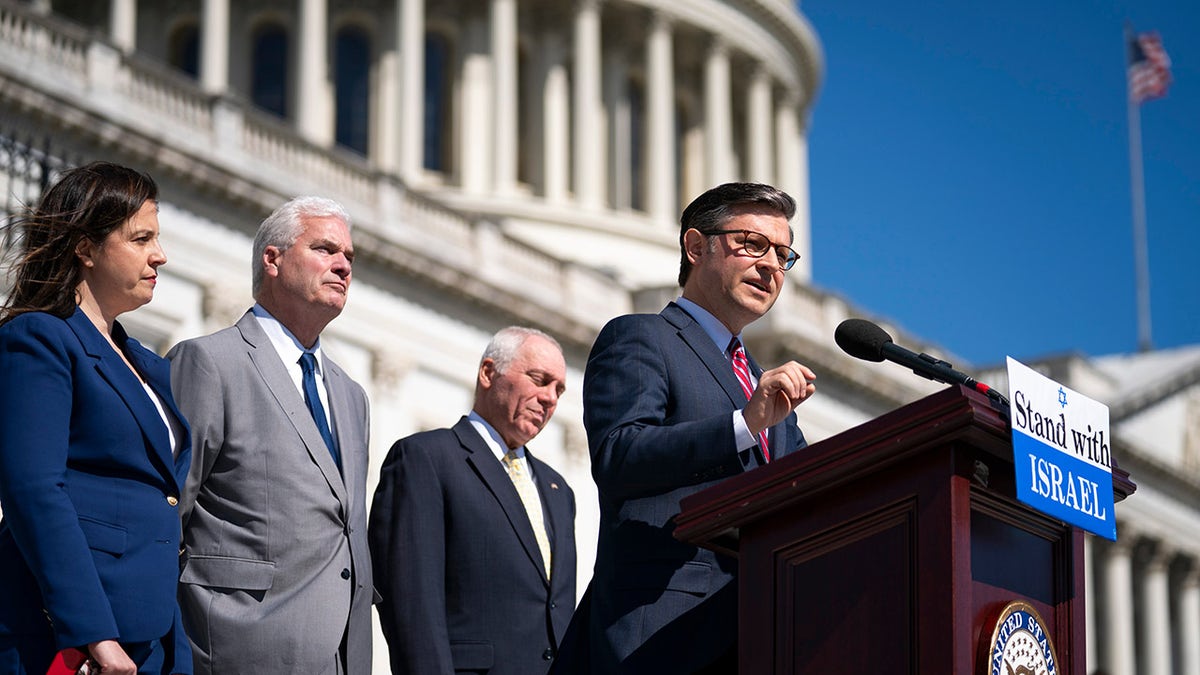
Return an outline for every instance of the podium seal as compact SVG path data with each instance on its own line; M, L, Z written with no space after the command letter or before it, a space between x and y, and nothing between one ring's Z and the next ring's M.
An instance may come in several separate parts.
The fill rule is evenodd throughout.
M995 624L988 650L988 675L1057 675L1057 659L1050 633L1037 611L1029 604L1019 601L1013 601L1003 608Z

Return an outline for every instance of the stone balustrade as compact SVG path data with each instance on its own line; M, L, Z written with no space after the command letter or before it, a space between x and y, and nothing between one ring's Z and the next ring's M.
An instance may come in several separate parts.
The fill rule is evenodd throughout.
M17 83L36 100L48 95L63 99L62 109L42 108L38 115L76 120L90 116L110 121L128 134L143 137L145 148L169 142L176 164L199 163L212 167L217 175L252 176L265 188L260 199L280 201L301 191L318 192L346 204L359 231L367 230L373 239L390 242L427 259L421 267L446 266L467 274L498 268L506 273L483 275L531 312L531 308L564 309L581 326L573 332L581 336L599 329L607 319L628 309L628 294L605 275L578 264L556 259L499 231L492 224L478 222L401 186L381 190L380 185L399 185L394 177L380 174L363 159L341 150L322 147L305 140L290 125L231 97L205 94L197 83L135 53L127 55L102 38L88 34L51 16L40 15L20 6L0 5L0 99L19 94L6 83ZM161 157L147 150L149 171Z

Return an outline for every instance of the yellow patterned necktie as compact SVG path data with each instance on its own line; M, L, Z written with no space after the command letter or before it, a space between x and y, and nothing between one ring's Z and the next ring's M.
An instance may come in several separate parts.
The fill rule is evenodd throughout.
M549 580L551 565L551 552L543 517L542 507L537 490L530 475L524 470L523 463L519 461L515 450L509 450L502 460L528 515L533 530L544 562L546 576Z

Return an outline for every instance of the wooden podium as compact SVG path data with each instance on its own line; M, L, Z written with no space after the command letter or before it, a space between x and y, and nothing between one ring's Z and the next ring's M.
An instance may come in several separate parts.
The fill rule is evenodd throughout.
M1000 611L1013 599L1035 607L1049 630L1058 659L1058 674L1085 675L1083 532L1016 501L1009 420L983 394L956 385L683 500L675 537L739 557L739 661L741 674L869 674L972 675L989 673L987 649ZM1114 495L1119 501L1136 489L1126 473L1113 467Z

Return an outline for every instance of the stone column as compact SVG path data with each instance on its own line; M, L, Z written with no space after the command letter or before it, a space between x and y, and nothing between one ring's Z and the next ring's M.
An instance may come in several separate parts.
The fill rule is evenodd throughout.
M546 154L545 127L546 114L545 105L545 93L550 64L547 48L547 37L550 31L539 31L531 36L531 49L526 63L518 65L529 69L525 81L518 86L519 106L519 126L523 125L525 133L519 133L518 168L518 181L526 181L534 195L545 195L545 158ZM522 162L526 167L526 175L521 175Z
M462 44L463 59L462 66L460 121L461 133L457 140L459 156L458 167L464 192L475 194L487 194L490 185L493 118L491 87L492 66L487 47L489 30L483 17L472 16L463 18L464 24Z
M1171 625L1169 603L1169 562L1173 552L1163 546L1162 542L1155 542L1153 551L1144 571L1143 639L1144 651L1144 675L1172 675L1171 654Z
M570 88L566 62L566 48L562 34L555 31L548 31L545 35L541 57L543 73L542 86L542 166L544 195L548 203L560 204L566 202L568 197L570 170Z
M705 178L706 188L733 180L732 151L732 112L730 70L730 61L727 47L721 38L714 36L706 57L704 70L705 150Z
M517 150L518 138L518 72L517 7L516 0L491 0L490 25L490 48L493 73L493 103L489 108L493 122L493 190L499 194L511 193L515 186L518 162Z
M402 176L409 180L416 180L423 170L423 163L425 72L425 0L399 0L397 11L397 37L400 53L399 76L399 169Z
M377 61L377 74L372 83L374 104L372 108L368 155L383 172L398 173L400 168L399 159L399 129L402 103L400 95L400 75L401 61L398 31L398 22L396 22L397 33L388 41L383 43Z
M792 191L802 178L799 159L801 128L797 104L792 96L787 96L777 102L775 111L776 185L796 197Z
M114 44L123 52L128 53L133 52L136 46L137 6L136 0L110 0L110 36Z
M1200 675L1200 561L1194 556L1190 562L1190 566L1182 577L1179 590L1179 615L1180 660L1178 671L1181 675Z
M746 131L747 147L746 177L752 181L771 184L774 180L773 166L774 162L772 136L772 97L770 76L763 64L757 64L754 69L749 85L746 121L748 127Z
M645 90L646 108L646 206L651 217L662 223L674 223L679 208L677 189L675 102L672 28L668 18L661 12L654 12L646 45L647 78Z
M230 11L229 0L203 0L201 15L200 38L201 39L199 73L201 87L208 93L223 93L228 89L229 79L229 55Z
M574 22L574 54L573 111L575 118L573 147L574 194L578 203L586 208L600 208L604 193L604 152L603 137L604 117L601 102L601 36L598 0L577 0Z
M1125 541L1118 540L1107 547L1107 554L1103 562L1105 570L1104 614L1109 622L1106 639L1100 650L1103 657L1103 664L1110 675L1137 675L1136 655L1134 651L1135 637L1133 621L1133 588L1130 544L1127 533Z
M631 202L631 111L628 90L628 68L624 51L614 48L604 55L603 93L608 123L607 183L611 208L618 210L630 208Z
M333 139L332 100L332 89L328 71L331 63L329 56L328 36L327 0L301 0L300 7L297 53L298 73L298 95L293 107L299 132L309 140L320 145L329 145Z
M796 201L796 214L792 222L795 236L792 246L801 256L788 275L800 281L808 281L811 277L810 222L808 180L807 139L800 122L798 103L789 97L778 102L776 110L776 186L790 194Z

